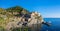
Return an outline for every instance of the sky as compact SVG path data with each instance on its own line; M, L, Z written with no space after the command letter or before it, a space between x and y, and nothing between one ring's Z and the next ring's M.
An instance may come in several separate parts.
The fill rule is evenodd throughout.
M22 7L30 11L31 12L36 11L40 13L41 13L41 15L45 18L60 18L60 0L0 0L0 8L7 8L15 6L17 6L17 5Z

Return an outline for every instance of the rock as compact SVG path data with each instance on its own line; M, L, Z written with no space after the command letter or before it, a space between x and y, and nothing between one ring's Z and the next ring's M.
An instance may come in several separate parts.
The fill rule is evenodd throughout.
M40 28L43 21L43 18L42 17L40 17L41 15L38 14L39 13L33 12L32 14L30 14L30 17L29 16L28 17L26 17L26 15L23 16L23 17L18 17L14 19L14 21L13 22L9 22L6 27L7 30L10 30L11 28L16 28L19 27L22 28L23 26L27 26L32 29L31 30L35 31L35 30L38 30L34 28L36 28L39 27ZM19 21L17 21L18 19ZM27 19L27 18L29 18ZM29 14L28 14L29 15ZM39 18L38 18L39 17ZM15 21L16 20L16 21Z
M31 13L25 9L18 6L14 7L13 7L5 9L0 8L0 18L1 22L0 20L0 26L4 26L2 27L6 28L7 31L11 31L11 29L18 28L25 28L26 27L31 28L32 31L39 31L40 27L41 29L42 24L48 25L49 23L46 22L46 24L44 21L41 14L37 12L31 12Z
M42 24L43 20L44 19L39 16L42 16L37 13L35 12L31 14L31 18L27 21L29 21L28 26L29 27L30 27L32 31L36 31L39 30ZM39 17L39 18L38 19L38 17Z
M42 24L50 25L48 24L50 23L45 23L40 13L34 12L30 13L32 14L24 14L24 15L20 17L16 17L13 19L14 21L8 23L6 27L7 30L10 31L11 29L18 28L22 28L26 27L31 28L31 31L39 31L41 28ZM11 20L12 20L12 19L11 18Z

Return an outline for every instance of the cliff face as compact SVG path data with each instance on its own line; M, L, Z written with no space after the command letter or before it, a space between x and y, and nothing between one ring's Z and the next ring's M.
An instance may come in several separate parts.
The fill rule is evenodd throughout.
M22 8L23 7L17 6L14 7L8 8L6 9L0 8L0 27L4 27L4 29L6 25L10 22L15 21L19 21L21 19L19 18L21 13L29 12L27 10ZM24 11L26 12L21 12Z
M34 12L30 14L27 14L26 15L24 14L21 17L16 17L14 18L14 21L8 23L6 27L6 29L9 31L11 28L18 28L19 27L19 28L22 28L22 27L28 27L31 28L32 31L36 31L40 29L41 25L42 25L43 19L41 15L35 12ZM29 16L29 15L31 15ZM28 16L27 15L28 15ZM26 16L27 16L27 17Z
M9 30L13 28L19 28L17 27L21 28L26 26L30 27L33 31L35 30L36 27L37 29L37 25L35 24L38 24L39 28L40 28L43 21L42 17L39 13L35 12L29 13L31 12L29 12L25 9L22 8L18 6L14 7L13 7L5 9L0 8L0 27L2 27L6 29L7 31L11 31ZM33 27L33 28L32 29L32 27Z

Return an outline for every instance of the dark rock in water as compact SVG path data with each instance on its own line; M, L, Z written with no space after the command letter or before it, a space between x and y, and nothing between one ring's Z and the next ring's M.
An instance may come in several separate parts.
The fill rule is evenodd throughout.
M47 22L42 22L42 24L49 26L51 26L51 24Z

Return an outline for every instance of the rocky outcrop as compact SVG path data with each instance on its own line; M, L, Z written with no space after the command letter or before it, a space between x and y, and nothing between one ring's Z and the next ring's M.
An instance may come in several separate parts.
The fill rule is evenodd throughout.
M7 30L5 31L13 31L10 29L21 28L25 28L26 27L31 29L31 31L39 31L39 29L40 29L42 24L49 24L45 22L44 22L41 14L37 12L32 12L32 13L27 11L27 10L22 8L18 6L14 7L6 9L1 9L0 7L0 26L5 27L3 28Z
M13 20L15 20L13 22L10 22L7 24L6 28L8 31L10 31L11 28L17 28L20 27L21 29L22 27L26 27L26 26L28 27L31 28L32 31L34 31L37 30L37 27L39 29L40 28L43 21L43 18L41 16L41 15L35 12L34 12L30 14L30 17L25 17L25 15L22 16L22 17L16 17ZM29 15L29 14L28 15ZM12 19L11 20L12 20Z

